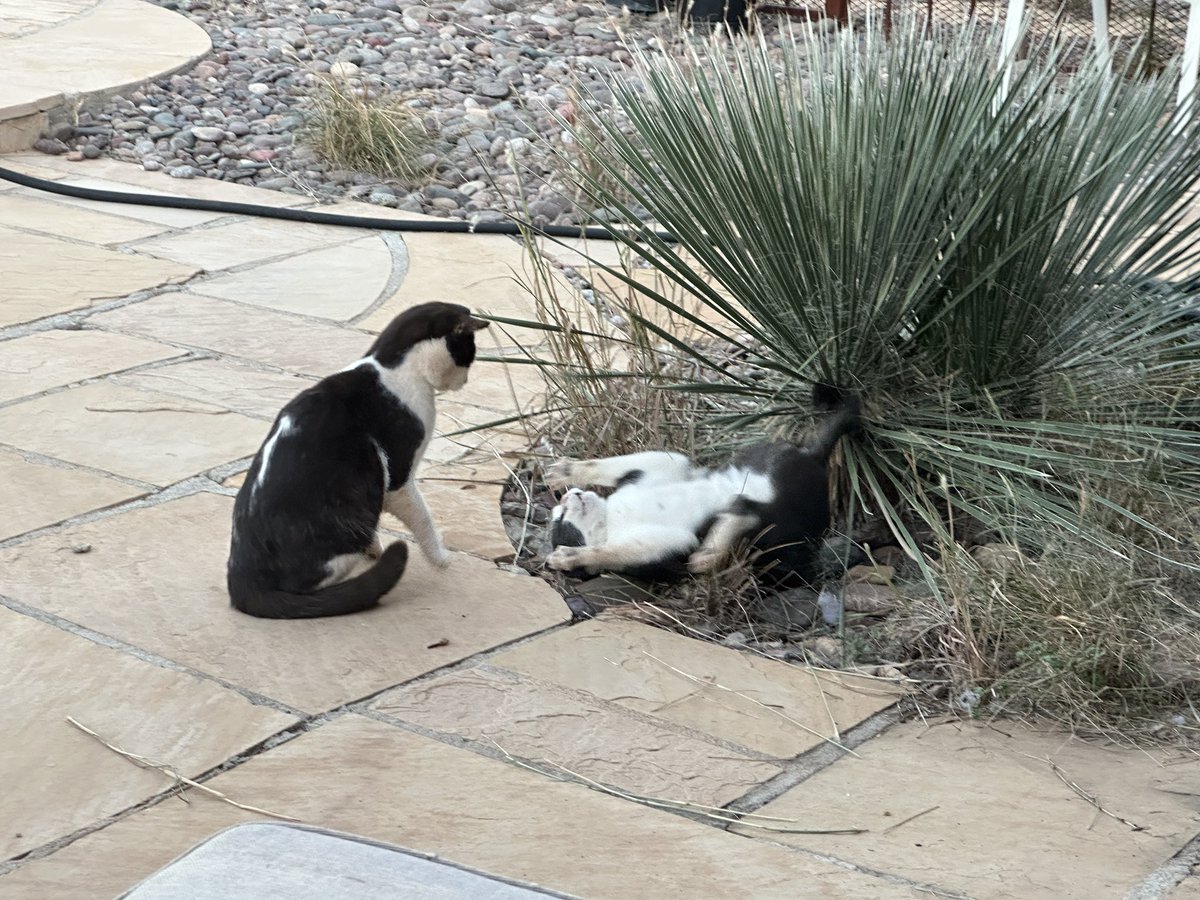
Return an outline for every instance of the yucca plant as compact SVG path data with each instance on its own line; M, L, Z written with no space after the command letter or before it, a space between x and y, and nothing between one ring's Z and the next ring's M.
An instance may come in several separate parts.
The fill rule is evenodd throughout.
M914 527L946 533L954 519L972 519L1004 538L1034 541L1048 529L1077 531L1097 546L1123 554L1142 546L1170 556L1175 538L1153 518L1158 502L1195 507L1200 498L1200 335L1177 311L1186 299L1168 279L1199 261L1198 222L1186 215L1200 182L1200 122L1194 108L1176 111L1174 69L1145 80L1106 70L1089 58L1070 76L1059 73L1060 48L1041 46L1008 75L994 31L972 23L947 40L928 41L916 19L894 27L890 41L871 29L832 36L801 29L776 49L761 37L699 48L686 58L639 58L640 80L614 83L616 114L577 123L591 158L572 175L595 207L644 210L687 251L642 228L612 233L720 317L716 325L624 272L608 268L641 298L695 324L687 339L638 317L671 353L691 358L699 375L663 387L712 394L726 410L708 420L733 444L762 433L793 434L809 419L811 385L819 380L848 387L863 397L868 415L864 434L845 448L843 507L881 517L904 546L919 557ZM1097 507L1112 513L1113 528L1092 528Z

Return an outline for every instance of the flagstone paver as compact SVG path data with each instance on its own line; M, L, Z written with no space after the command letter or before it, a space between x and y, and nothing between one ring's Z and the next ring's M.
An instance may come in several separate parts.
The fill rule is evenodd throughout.
M55 108L65 103L64 95L86 95L133 85L192 64L212 48L207 33L188 19L141 0L103 0L87 8L68 7L69 11L83 13L63 19L58 5L62 0L51 0L56 5L32 21L27 12L22 13L11 30L0 31L0 45L5 61L4 78L0 80L0 118L9 119ZM70 48L71 62L65 65L57 48ZM40 3L21 3L22 10L40 7Z
M119 253L113 250L61 240L47 235L31 234L0 226L0 270L4 275L4 301L0 306L0 327L22 323L89 306L98 300L122 296L173 282L183 281L195 274L195 269L171 262Z
M3 158L3 167L12 170L43 179L54 181L65 180L70 172L54 165L60 158L47 156L36 152L28 151L16 153L4 153ZM5 181L0 181L3 186L10 189L17 189L13 182ZM50 194L26 192L33 196L49 197ZM71 167L78 171L78 164Z
M348 716L285 744L211 781L211 786L238 800L296 816L304 821L391 842L576 895L617 899L718 897L793 898L799 896L861 898L917 897L916 892L769 843L752 841L572 784L555 783L540 775L356 716ZM49 891L60 900L111 893L127 887L217 829L254 817L225 805L199 797L189 805L169 800L78 841L46 860L32 862L0 882L15 900L33 900L35 890Z
M1170 894L1170 900L1200 900L1200 875L1192 874L1174 887Z
M489 466L472 467L473 471L464 471L458 466L450 467L446 475L440 475L438 466L424 465L420 471L419 486L426 501L440 527L447 547L468 552L490 559L512 559L514 548L504 528L500 507L503 484L509 473L500 463Z
M304 319L250 305L215 299L202 294L164 293L137 304L97 314L89 318L89 325L131 333L266 364L297 373L322 377L363 356L375 337L367 333L339 327L329 323Z
M128 807L168 788L172 782L159 772L131 765L65 722L68 715L118 745L135 747L146 756L170 761L182 773L193 777L294 723L293 717L252 703L236 693L186 673L162 668L0 607L0 632L4 637L4 652L0 654L0 684L4 684L4 740L0 742L0 770L5 778L0 803L0 859L8 859ZM7 887L0 881L0 896Z
M308 712L318 712L368 695L446 664L565 621L568 612L557 593L541 579L497 570L492 563L457 553L447 570L433 570L414 549L402 580L377 609L360 615L321 620L275 621L251 618L230 608L224 582L233 499L212 494L199 494L77 527L0 552L0 593ZM90 543L92 553L62 555L59 546ZM48 583L44 572L54 564L54 578Z
M496 412L458 401L470 399L475 392L476 383L474 378L461 391L439 398L438 407L437 434L427 446L424 458L431 462L445 462L472 451L498 456L514 451L527 451L530 441L519 424L510 423L485 430L467 430L506 418Z
M539 407L545 395L545 382L537 366L482 360L478 360L472 365L469 383L458 396L476 406L510 415L516 412L529 412Z
M11 191L0 199L0 225L28 231L32 230L60 237L108 246L145 238L158 234L168 229L167 225L149 222L125 215L120 215L121 208L110 206L113 214L85 209L58 202L45 194L37 195ZM1 190L8 182L0 182Z
M393 273L394 263L391 250L379 235L372 235L349 243L310 252L299 262L289 259L271 262L206 280L199 288L205 295L257 305L271 309L346 322L366 312L379 300L388 284L401 273ZM335 238L352 236L353 232L343 230L336 233Z
M521 242L504 235L442 235L434 233L410 233L404 237L412 263L398 291L359 323L364 328L378 332L402 309L414 303L436 300L467 305L480 312L516 319L529 320L535 318L532 297L522 282L531 283L528 253ZM535 330L508 325L495 325L477 338L483 353L496 346L511 347L516 343L532 348L541 344L545 335ZM577 295L566 283L559 281L563 298L573 298Z
M566 691L511 673L490 668L465 670L389 691L372 704L372 708L404 722L498 746L508 753L534 761L544 771L562 775L563 769L622 790L651 797L716 806L728 803L780 772L779 767L633 714L586 693Z
M493 657L492 664L589 693L603 699L775 757L789 758L835 737L834 722L839 732L894 704L903 692L884 680L813 670L743 653L730 653L727 649L626 620L604 618L584 623L560 634L551 634Z
M35 333L6 342L0 358L0 402L32 396L49 389L181 355L182 351L172 347L135 337L80 330L54 330Z
M30 459L14 452L0 451L0 483L3 487L3 500L0 504L0 541L52 524L95 509L100 509L141 496L148 491L101 475Z
M266 435L263 423L215 405L157 392L140 390L108 382L98 382L0 408L0 436L11 445L163 487L228 461L254 453Z
M95 6L100 0L41 0L36 4L31 4L24 0L0 0L0 37L10 37L33 31L51 25L56 25Z
M773 839L980 898L1121 897L1200 830L1200 767L1172 753L1109 748L1008 723L991 730L982 726L946 724L931 728L914 723L896 727L857 749L861 758L843 758L761 809L763 814L820 818L848 811L857 826L870 829L871 838L824 835L778 835ZM1101 812L1080 793L1094 797L1104 808L1138 826L1139 831Z
M173 228L184 228L213 222L223 217L221 213L166 207L120 203L86 199L47 193L23 187L18 189L18 195L48 199L52 198L55 203L103 214L133 218L145 222ZM51 170L58 174L60 183L74 186L121 193L153 194L162 192L113 180L82 174L93 171L90 166L82 166L77 174L63 173L59 170Z
M314 379L291 374L265 371L248 364L225 359L200 359L114 376L114 383L213 404L247 416L273 421L282 407L297 394L316 383ZM260 439L266 439L265 428Z
M282 222L266 219L244 219L218 223L214 226L154 238L138 242L134 248L139 252L193 266L214 272L346 243L364 239L362 233L349 229L333 229L293 222ZM269 278L265 284L255 284L253 292L246 292L251 297L273 290ZM377 267L372 266L354 274L360 279ZM362 262L351 252L348 267ZM214 296L224 296L217 289L209 289ZM339 285L344 292L349 283Z

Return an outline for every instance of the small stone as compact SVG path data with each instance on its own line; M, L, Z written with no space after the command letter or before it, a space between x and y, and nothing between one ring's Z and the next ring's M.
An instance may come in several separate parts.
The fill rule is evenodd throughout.
M981 569L985 572L996 576L1003 577L1011 573L1014 569L1023 568L1030 562L1021 549L1013 545L999 542L994 542L975 547L971 551L972 556Z
M71 546L71 552L75 554L84 554L89 553L92 549L92 545L85 543L82 543Z
M508 96L511 89L509 84L503 81L497 80L486 80L478 83L476 89L479 94L486 97L501 99Z
M102 154L102 150L98 147L92 144L88 144L83 147L81 152L86 159L94 159L99 158Z
M225 139L225 132L223 128L212 126L197 126L190 129L194 138L200 141L212 142L216 143Z
M266 162L278 157L277 151L263 148L257 148L249 151L246 155L252 160L260 162Z
M193 166L185 165L170 170L168 174L172 177L183 179L190 179L204 174L203 170Z
M269 84L259 82L248 84L247 89L250 93L258 95L264 95L270 92L271 88Z
M842 645L836 638L825 636L803 641L800 645L810 663L829 668L839 668L842 663Z
M65 157L67 160L75 162L84 160L83 152L79 150L72 150L67 153Z
M154 159L144 159L142 165L144 170L152 172L163 170L163 163Z
M531 215L549 220L553 220L570 209L572 205L570 201L560 196L536 200L530 203L528 208Z
M885 614L895 608L898 598L896 591L889 586L856 582L845 585L842 594L842 601L844 609L849 612L873 615Z
M63 141L53 138L42 137L38 139L33 145L33 149L48 155L60 155L67 152L70 148Z
M892 566L880 565L875 566L863 565L858 565L849 569L846 574L847 582L859 582L877 585L890 585L895 577L895 570Z
M343 60L333 63L330 67L329 72L333 77L350 78L360 71L359 66L354 63Z

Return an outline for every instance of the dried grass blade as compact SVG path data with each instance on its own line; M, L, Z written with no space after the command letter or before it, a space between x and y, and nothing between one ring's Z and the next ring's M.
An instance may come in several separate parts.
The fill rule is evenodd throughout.
M768 711L798 728L835 746L847 753L857 758L862 758L855 751L842 743L839 739L827 736L770 706L746 694L714 681L707 681L677 668L662 660L647 651L643 651L644 655L682 676L702 686L714 687L740 697Z
M65 720L73 726L92 737L111 751L129 760L140 767L155 769L175 781L175 788L184 785L197 789L226 803L242 810L290 822L301 822L297 818L237 802L221 792L181 775L174 767L154 760L148 757L125 750L111 743L69 715Z

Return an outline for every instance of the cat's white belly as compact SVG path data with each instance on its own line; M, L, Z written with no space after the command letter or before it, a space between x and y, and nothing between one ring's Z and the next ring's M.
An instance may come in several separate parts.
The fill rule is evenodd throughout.
M617 491L608 500L607 506L609 539L648 523L673 526L695 532L720 512L724 511L740 494L758 502L770 502L774 493L769 478L763 474L744 469L728 468L704 474L701 478L671 483L644 485L632 484Z

